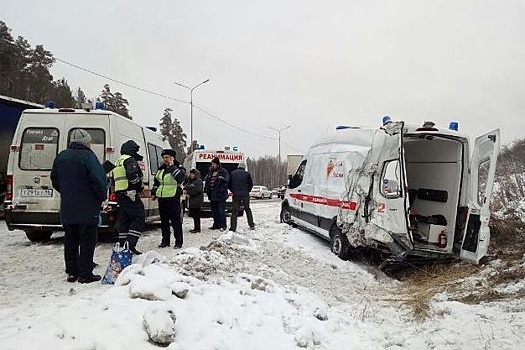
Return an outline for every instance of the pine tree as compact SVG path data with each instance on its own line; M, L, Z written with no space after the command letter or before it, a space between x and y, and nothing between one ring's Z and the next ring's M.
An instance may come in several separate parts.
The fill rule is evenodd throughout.
M68 107L70 108L75 106L75 100L72 94L71 88L69 86L65 78L60 79L52 83L53 90L49 98L55 102L57 108L64 107Z
M129 111L127 107L129 105L128 100L124 98L120 92L112 93L109 84L105 84L100 96L100 98L104 103L107 110L114 112L123 116L129 119L133 118L129 115Z
M46 50L43 45L36 45L34 50L28 41L21 36L14 40L10 32L11 31L4 22L0 21L0 94L25 100L41 103L53 96L56 86L49 70L55 61L51 52Z
M176 151L176 159L181 163L183 162L186 155L185 149L186 147L186 141L187 135L184 133L179 121L176 117L173 121L171 112L174 111L169 108L165 108L160 124L160 131L163 136L166 137L171 148Z
M80 87L77 89L77 93L75 99L75 107L77 108L81 108L83 107L82 104L87 102L87 99L85 94L81 88Z

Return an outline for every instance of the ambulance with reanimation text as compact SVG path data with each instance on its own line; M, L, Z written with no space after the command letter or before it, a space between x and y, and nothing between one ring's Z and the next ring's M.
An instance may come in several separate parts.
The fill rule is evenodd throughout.
M192 169L197 169L201 173L201 177L205 186L204 180L209 172L211 161L215 158L219 158L222 167L230 173L234 170L237 169L240 162L246 163L245 155L241 152L237 151L237 147L226 147L222 150L216 150L198 149L192 152L184 161L184 166L188 172ZM210 211L210 201L206 194L204 196L204 204L202 208L203 211ZM226 211L231 212L232 206L232 197L231 192L226 203ZM238 214L243 216L243 210Z

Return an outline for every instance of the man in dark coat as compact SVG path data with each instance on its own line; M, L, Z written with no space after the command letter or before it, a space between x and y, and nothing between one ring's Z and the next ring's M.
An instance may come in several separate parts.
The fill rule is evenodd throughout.
M246 166L244 162L240 162L237 169L231 173L230 178L229 188L233 195L233 205L230 226L230 231L236 232L237 226L237 218L241 206L243 206L246 213L248 224L250 229L254 229L253 215L250 206L250 192L253 186L251 174L245 170Z
M170 246L170 225L173 227L175 240L175 244L174 248L181 248L183 244L183 236L180 199L182 192L181 183L186 180L185 168L180 166L179 162L175 159L176 153L173 149L164 149L161 154L163 159L163 163L156 172L154 180L154 184L151 192L154 200L158 198L161 223L162 240L158 247L162 248Z
M210 170L205 179L205 191L210 201L210 205L214 222L210 229L213 230L215 229L226 230L226 221L225 204L229 195L228 190L229 178L229 174L227 170L221 167L219 158L216 157L211 161Z
M88 283L101 280L101 275L93 275L93 257L97 239L97 227L102 203L107 197L108 181L104 169L93 152L90 148L91 136L88 132L82 129L74 129L71 135L69 148L59 153L54 161L51 174L52 187L59 192L61 197L60 218L65 232L64 245L64 255L68 282Z
M121 156L117 159L113 173L114 183L117 200L119 207L118 221L119 237L119 242L121 246L128 242L130 251L137 255L142 254L135 249L145 225L145 210L140 195L144 188L143 183L143 174L138 163L144 158L138 152L140 147L134 140L127 140L121 147Z
M202 182L200 171L196 169L191 169L189 173L189 177L187 182L184 188L189 198L188 197L189 216L193 218L194 224L194 228L189 233L196 233L200 232L201 228L201 208L203 204L204 200L203 189L203 180Z

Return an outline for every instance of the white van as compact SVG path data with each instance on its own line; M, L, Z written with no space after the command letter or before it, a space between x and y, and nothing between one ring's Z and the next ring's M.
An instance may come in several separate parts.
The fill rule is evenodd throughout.
M457 123L451 125L453 130L436 128L433 123L427 122L421 127L390 121L380 128L364 128L342 127L317 141L307 152L291 180L282 204L281 221L307 229L331 241L332 251L343 259L362 248L379 251L385 255L384 265L411 261L456 257L476 263L486 254L490 239L489 223L490 213L489 207L500 143L499 129L477 138L472 148L467 137L457 132Z
M187 156L184 162L184 166L188 174L191 169L196 169L200 171L203 182L209 171L211 161L215 158L219 158L222 167L230 173L234 170L237 169L240 162L246 162L244 153L227 149L223 150L215 150L197 149ZM209 199L205 193L204 198L204 203L202 210L207 212L211 211ZM231 192L226 202L226 211L231 212L232 206L232 196ZM242 209L238 214L242 216L244 212Z
M5 220L9 230L19 229L24 230L31 241L38 241L50 239L52 233L62 229L59 216L60 202L60 194L53 189L50 178L50 171L57 154L68 147L72 131L78 128L86 129L92 136L91 147L101 163L107 160L115 163L120 154L120 146L129 139L134 140L140 147L139 153L145 157L139 164L143 170L145 190L142 195L147 221L159 220L158 201L152 201L149 190L153 185L154 175L162 161L161 150L170 146L163 139L162 135L110 111L97 109L93 110L72 109L68 108L56 109L47 108L42 110L33 109L24 111L18 124L10 149L7 174L8 190L4 204L5 212ZM118 210L115 194L110 190L107 209L102 212L101 227L113 232Z

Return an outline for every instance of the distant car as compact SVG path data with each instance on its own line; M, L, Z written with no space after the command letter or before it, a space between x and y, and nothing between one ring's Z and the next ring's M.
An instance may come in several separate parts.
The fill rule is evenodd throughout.
M278 196L279 188L273 188L271 191L273 197L277 197Z
M272 199L273 195L271 191L265 186L253 186L251 191L250 192L250 196L251 198L262 199L267 198Z
M285 194L287 187L288 186L284 185L279 188L278 189L277 195L280 199L284 199Z

